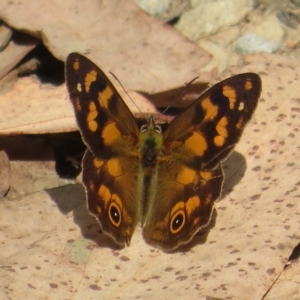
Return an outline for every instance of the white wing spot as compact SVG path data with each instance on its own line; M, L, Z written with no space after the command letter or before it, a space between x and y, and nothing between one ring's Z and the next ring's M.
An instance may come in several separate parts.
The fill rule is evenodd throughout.
M244 103L245 102L240 102L239 105L238 110L240 111L244 110L244 106L245 108Z
M82 92L82 87L81 83L77 83L77 90L78 92Z

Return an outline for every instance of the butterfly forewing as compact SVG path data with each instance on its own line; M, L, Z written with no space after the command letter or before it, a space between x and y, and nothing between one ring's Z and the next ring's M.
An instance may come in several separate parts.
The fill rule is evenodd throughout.
M104 73L93 63L82 55L75 53L71 53L66 60L66 80L67 86L74 109L77 121L81 131L82 137L92 153L101 158L108 158L115 155L124 154L125 151L131 152L131 147L137 145L139 130L132 114L114 87Z
M261 90L261 81L259 76L253 73L245 73L227 79L217 84L208 90L203 94L189 107L181 114L173 120L167 128L164 134L164 148L167 153L170 153L180 161L189 166L201 170L209 170L215 168L219 162L225 159L232 150L239 139L245 126L250 119L257 105Z

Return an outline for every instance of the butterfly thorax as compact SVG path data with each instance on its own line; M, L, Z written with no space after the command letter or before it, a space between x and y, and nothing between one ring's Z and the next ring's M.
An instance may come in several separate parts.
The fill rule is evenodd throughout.
M159 125L155 124L153 118L151 118L147 124L141 126L140 132L139 155L140 157L141 167L145 175L146 176L150 176L154 170L161 153L162 137L161 127Z

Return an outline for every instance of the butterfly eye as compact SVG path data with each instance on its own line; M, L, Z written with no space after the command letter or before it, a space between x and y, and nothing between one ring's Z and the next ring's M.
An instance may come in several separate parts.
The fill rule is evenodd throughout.
M115 227L119 227L121 223L121 215L120 210L116 203L112 202L109 207L109 218L111 222Z
M161 134L162 132L161 126L157 125L156 126L155 124L154 129L157 133Z
M175 234L179 232L183 227L185 223L185 214L183 210L178 210L173 216L170 223L170 229L171 233Z
M147 131L148 129L148 125L145 124L141 126L140 131L141 133L142 131L142 133Z

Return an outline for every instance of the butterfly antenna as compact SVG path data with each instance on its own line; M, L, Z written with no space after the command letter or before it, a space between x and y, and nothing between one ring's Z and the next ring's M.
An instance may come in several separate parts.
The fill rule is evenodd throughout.
M169 106L165 108L165 110L160 114L163 115L164 115L168 109L174 105L174 103L175 103L180 99L181 99L186 92L187 88L197 79L200 77L195 77L195 78L190 81L190 82L186 84L184 88L178 96L171 102Z
M141 114L143 114L142 112L131 97L127 92L122 84L118 78L111 72L109 72L115 79L120 85L121 86L123 90L126 94L133 104Z

